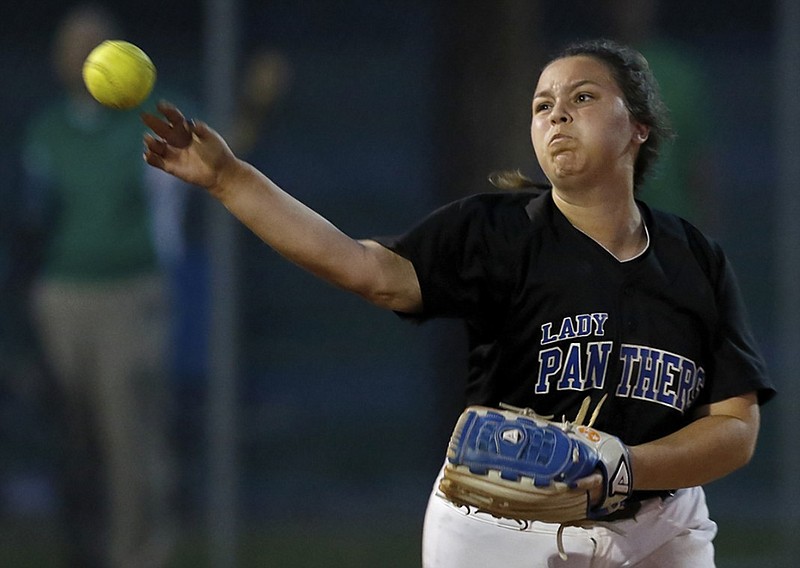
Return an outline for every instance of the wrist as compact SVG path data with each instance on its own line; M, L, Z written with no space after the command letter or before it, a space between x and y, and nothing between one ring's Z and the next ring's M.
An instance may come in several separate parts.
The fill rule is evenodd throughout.
M218 168L218 172L216 177L214 183L207 188L208 193L217 200L224 203L230 196L237 186L241 186L245 181L252 166L234 156L232 156L228 163Z

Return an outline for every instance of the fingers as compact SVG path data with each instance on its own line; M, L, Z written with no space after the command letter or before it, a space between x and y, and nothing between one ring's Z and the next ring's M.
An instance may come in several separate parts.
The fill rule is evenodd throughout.
M153 154L149 152L144 152L143 157L144 161L151 166L155 167L162 170L165 170L165 164L163 158L157 155Z
M165 166L164 157L167 147L166 143L163 141L155 138L149 134L145 134L144 139L145 149L143 155L145 162L152 166L156 167L163 170Z
M170 102L162 100L156 104L158 111L164 115L167 120L174 124L181 123L185 120L185 118L178 108Z
M165 117L163 119L152 114L145 112L141 114L141 119L147 127L168 144L177 148L184 148L189 146L192 141L192 125L174 105L165 101L158 102L157 109Z
M144 134L144 143L147 151L163 156L166 151L167 144L163 140L154 138L151 134Z
M166 136L170 134L172 129L171 125L167 123L160 118L146 112L141 114L141 118L145 125L153 131L157 135L162 138L166 138Z

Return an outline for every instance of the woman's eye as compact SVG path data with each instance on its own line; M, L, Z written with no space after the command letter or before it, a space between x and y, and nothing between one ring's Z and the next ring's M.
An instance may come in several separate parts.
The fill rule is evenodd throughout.
M544 102L536 104L534 108L536 113L543 111L549 110L551 105L549 103Z
M585 93L581 93L576 96L576 101L579 102L585 102L590 100L593 98L591 94Z

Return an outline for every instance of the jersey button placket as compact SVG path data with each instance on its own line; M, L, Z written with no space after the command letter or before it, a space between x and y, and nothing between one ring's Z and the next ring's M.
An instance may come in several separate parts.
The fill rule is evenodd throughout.
M633 285L629 284L625 284L622 288L622 312L624 316L624 325L625 331L630 333L635 331L637 328L637 319L633 307L635 292Z

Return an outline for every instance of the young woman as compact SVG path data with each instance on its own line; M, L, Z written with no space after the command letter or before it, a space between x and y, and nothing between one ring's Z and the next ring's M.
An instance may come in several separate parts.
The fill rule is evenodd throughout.
M466 323L470 342L467 403L494 406L502 402L548 415L574 417L587 394L596 402L605 394L609 396L594 427L619 437L630 448L634 490L624 513L587 527L567 527L562 538L569 560L560 560L556 545L557 525L535 522L525 526L451 504L435 489L430 496L423 537L423 567L660 566L695 568L713 566L716 525L710 520L701 486L743 467L753 455L759 427L759 407L775 394L749 329L734 276L722 250L683 219L650 209L634 195L657 155L659 144L668 133L657 87L643 57L629 48L602 40L572 45L543 68L533 97L531 135L536 156L552 187L541 191L503 191L469 197L435 211L402 237L354 240L284 192L263 174L234 156L222 138L205 123L187 121L174 106L161 105L163 119L147 114L142 118L157 136L145 135L147 163L206 189L265 242L288 259L331 283L409 318L458 317ZM579 488L596 498L601 488L598 474L584 480ZM525 179L503 178L506 185L526 185Z

